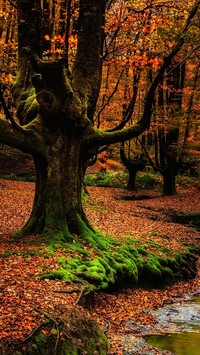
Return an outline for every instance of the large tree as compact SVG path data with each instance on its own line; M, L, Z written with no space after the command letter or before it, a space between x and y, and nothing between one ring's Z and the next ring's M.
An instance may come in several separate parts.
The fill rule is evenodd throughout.
M74 64L71 71L68 67L68 55L57 61L42 60L43 50L43 10L41 6L42 2L35 0L16 0L18 20L18 66L17 77L12 91L17 111L17 121L11 118L0 122L0 138L1 142L11 145L31 154L34 158L37 176L34 202L32 212L29 220L21 231L23 234L53 231L61 232L64 237L70 237L70 233L76 233L84 238L94 232L87 221L82 208L81 199L81 190L83 171L89 152L99 146L118 142L138 136L149 126L154 94L164 72L184 42L184 38L190 23L198 8L199 0L194 6L189 16L185 27L177 43L169 55L165 57L162 65L147 92L142 116L134 126L111 132L107 132L93 127L93 118L101 84L103 44L104 40L105 10L107 1L103 0L80 0L79 5L79 10L77 30L78 38L77 49Z
M171 51L164 59L160 67L146 93L142 115L136 123L128 128L106 131L95 128L93 122L95 108L101 86L103 47L105 36L104 30L105 20L105 12L111 5L113 1L97 0L85 0L75 1L77 16L74 21L73 30L77 35L77 45L75 58L71 61L73 65L69 66L69 55L64 51L63 59L55 60L48 60L43 58L43 50L46 22L45 2L37 0L16 0L16 4L18 20L18 62L17 77L12 89L13 98L16 109L16 118L10 114L2 97L1 97L6 115L6 119L0 119L0 141L11 146L31 154L35 162L36 176L35 196L32 210L29 220L18 234L44 233L50 236L57 236L68 241L73 240L75 235L88 242L93 246L102 245L98 234L89 223L84 213L81 200L82 179L89 156L101 146L124 141L138 136L150 125L150 121L154 96L157 87L165 71L184 43L189 26L199 7L200 1L196 2L190 12L182 31ZM66 48L70 48L69 31L70 13L68 13L66 31ZM69 12L72 1L65 1Z

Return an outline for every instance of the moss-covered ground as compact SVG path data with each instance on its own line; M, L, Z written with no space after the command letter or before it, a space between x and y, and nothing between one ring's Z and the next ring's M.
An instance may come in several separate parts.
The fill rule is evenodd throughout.
M56 239L45 240L38 237L34 242L34 247L30 246L34 241L28 243L24 249L1 253L0 257L8 258L11 255L16 255L22 257L37 255L44 258L44 267L40 268L41 272L36 276L42 279L57 279L73 283L82 283L88 286L88 293L92 290L98 290L115 289L116 287L141 285L146 286L161 286L172 283L178 280L194 276L196 271L195 263L196 259L195 249L184 244L180 244L180 251L175 251L160 242L151 241L147 238L136 239L130 236L120 240L110 236L99 235L96 239L95 245L91 246L87 241L80 240L76 235L71 243ZM45 259L53 258L56 265L54 269L45 268Z

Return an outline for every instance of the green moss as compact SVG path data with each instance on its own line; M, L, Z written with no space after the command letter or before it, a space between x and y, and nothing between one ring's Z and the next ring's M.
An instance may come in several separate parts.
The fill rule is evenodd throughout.
M90 230L84 223L80 223L79 228L85 234L89 230L89 235L87 235L87 241L90 246L89 251L85 240L73 235L73 242L60 241L50 238L49 245L45 248L47 255L52 255L56 256L57 249L61 250L63 256L57 257L57 261L60 267L58 270L43 274L41 278L56 278L71 282L85 282L91 285L98 290L116 286L144 284L160 286L164 284L173 282L177 279L183 279L189 277L194 276L196 270L195 263L196 258L195 254L195 249L190 247L185 247L185 252L176 252L156 242L147 240L146 244L140 245L138 241L136 246L135 239L128 236L126 241L117 241L112 237L106 237L94 230ZM151 250L153 246L155 253Z
M148 276L151 279L161 279L162 274L158 267L154 264L149 262L150 261L144 261L143 266L143 273L146 279Z
M86 257L91 254L90 253L89 251L82 248L78 246L72 246L72 249L75 249L73 250L81 254Z
M117 271L109 265L109 259L108 261L104 259L100 258L98 258L98 259L101 263L104 268L105 268L106 276L106 280L110 282L110 284L114 284L116 277Z
M156 249L160 249L160 244L156 243L151 241L152 242L148 242L147 245Z
M84 179L85 184L88 186L95 186L112 187L121 188L125 187L126 183L126 175L123 171L117 172L109 171L107 172L100 172L96 174L87 174Z
M134 246L135 244L140 242L140 239L134 238L131 236L126 236L126 245L130 245Z
M81 263L81 258L78 257L70 259L71 258L67 258L63 256L57 259L58 263L60 264L62 268L66 270L70 270L73 274L73 270L76 270L77 268Z
M137 248L130 246L129 245L128 249L132 256L135 256L137 259L139 255Z
M93 244L94 254L90 248L89 252L83 241L75 236L73 242L68 243L56 241L50 244L46 249L48 253L56 255L56 248L61 248L63 255L62 257L57 257L57 261L61 268L54 272L46 273L41 277L57 278L71 282L86 282L92 285L97 289L105 289L109 287L113 287L120 284L136 285L139 283L161 285L164 283L170 283L176 279L183 278L192 273L190 263L194 264L195 259L193 250L186 248L185 253L178 253L172 257L167 247L167 256L163 251L163 246L158 243L148 241L143 245L136 246L134 242L134 238L128 237L128 242L117 241L111 237L106 237L99 233L94 231L90 231L87 241L91 247ZM159 254L159 256L152 252L152 245ZM85 227L84 233L88 232L89 227ZM79 226L83 232L82 223ZM149 246L151 251L148 250Z
M169 248L165 246L161 247L160 249L163 253L172 254L173 252L174 251Z
M87 226L79 216L77 216L76 227L78 235L80 235L89 245L95 249L97 246L95 240L96 235L95 234L91 229L87 227Z
M49 254L54 255L55 255L54 247L51 245L47 246L45 249Z
M5 252L0 254L0 258L6 258L13 255L20 255L20 252L18 251L7 251L9 252Z
M45 346L47 341L46 337L41 333L40 333L35 336L35 340L38 346L42 349L44 349Z
M137 247L137 249L138 253L144 256L145 256L149 253L143 248L145 247Z
M162 233L155 232L151 232L152 237L153 236L157 236L161 237L165 239L169 239L170 237L166 235L160 234Z
M41 279L45 279L47 278L53 280L57 279L60 280L66 281L71 283L72 282L79 282L80 280L79 278L75 276L73 272L69 272L61 268L58 270L57 270L45 273L41 275L40 276Z
M157 258L159 262L162 266L167 266L168 264L168 259L164 257L163 258L159 257L157 257Z
M9 180L14 181L21 181L30 182L34 182L36 181L36 177L33 175L18 176L14 174L13 175L12 173L8 175L4 174L0 174L1 179Z
M163 267L161 268L162 276L162 277L165 281L165 279L170 281L171 280L175 279L174 278L174 274L172 270L168 267Z
M40 248L36 249L30 249L26 248L28 249L16 250L10 251L0 254L0 258L6 258L10 256L14 255L22 257L30 257L35 255L39 255L45 258L48 258L48 255L43 253Z

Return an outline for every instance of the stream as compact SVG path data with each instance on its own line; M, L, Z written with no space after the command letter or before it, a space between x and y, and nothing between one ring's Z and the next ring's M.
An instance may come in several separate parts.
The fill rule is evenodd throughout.
M179 299L174 303L166 306L151 313L156 317L157 322L152 330L145 326L136 324L132 322L128 322L126 326L127 334L128 334L124 340L125 349L123 353L125 355L154 355L161 354L192 355L200 355L200 296L190 299ZM137 335L141 333L141 337Z

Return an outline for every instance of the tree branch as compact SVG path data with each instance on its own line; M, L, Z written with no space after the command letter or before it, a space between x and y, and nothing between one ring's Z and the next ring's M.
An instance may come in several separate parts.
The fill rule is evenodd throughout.
M88 116L90 120L93 120L94 111L99 93L101 83L102 61L102 57L104 33L105 2L104 0L80 0L78 40L77 52L72 75L74 88L80 91L83 98L86 98L88 110Z
M191 22L197 12L200 4L200 0L198 0L192 8L186 21L186 24L178 41L173 47L170 53L164 59L163 63L154 78L148 89L145 97L145 101L143 113L140 119L133 125L127 128L122 129L115 132L106 132L99 129L93 128L93 134L89 137L87 142L90 147L98 145L99 146L107 144L111 144L131 139L137 137L144 132L144 130L148 128L150 124L154 96L158 85L163 77L165 71L169 66L171 64L172 60L179 51L184 44L185 38Z
M143 144L141 139L139 139L139 137L137 138L144 152L146 157L149 161L154 170L155 171L159 171L159 170L156 165L155 165L153 161L148 153L147 148L146 150L145 144Z
M200 45L199 45L194 48L192 50L188 55L179 62L173 67L171 68L173 69L169 70L165 76L163 76L163 79L169 76L171 73L172 72L179 66L183 63L187 61L187 60L194 52L200 48Z
M42 141L40 141L40 137L36 134L34 134L34 131L29 132L27 128L27 134L24 134L25 129L24 127L22 132L17 127L17 129L13 127L13 125L7 121L3 119L0 119L0 142L8 145L12 147L20 149L20 150L30 154L34 153L38 153L42 154L44 149Z
M117 131L125 127L126 123L130 121L133 113L136 101L138 90L138 83L140 79L140 74L134 76L133 93L132 97L126 110L123 118L119 124L119 125L115 127L108 130L106 131L108 132L112 132Z
M124 71L124 68L121 72L119 77L112 92L105 103L103 105L100 109L96 116L94 120L95 121L99 122L100 120L100 116L103 111L106 107L107 106L109 105L110 101L116 92L117 90L121 79Z

